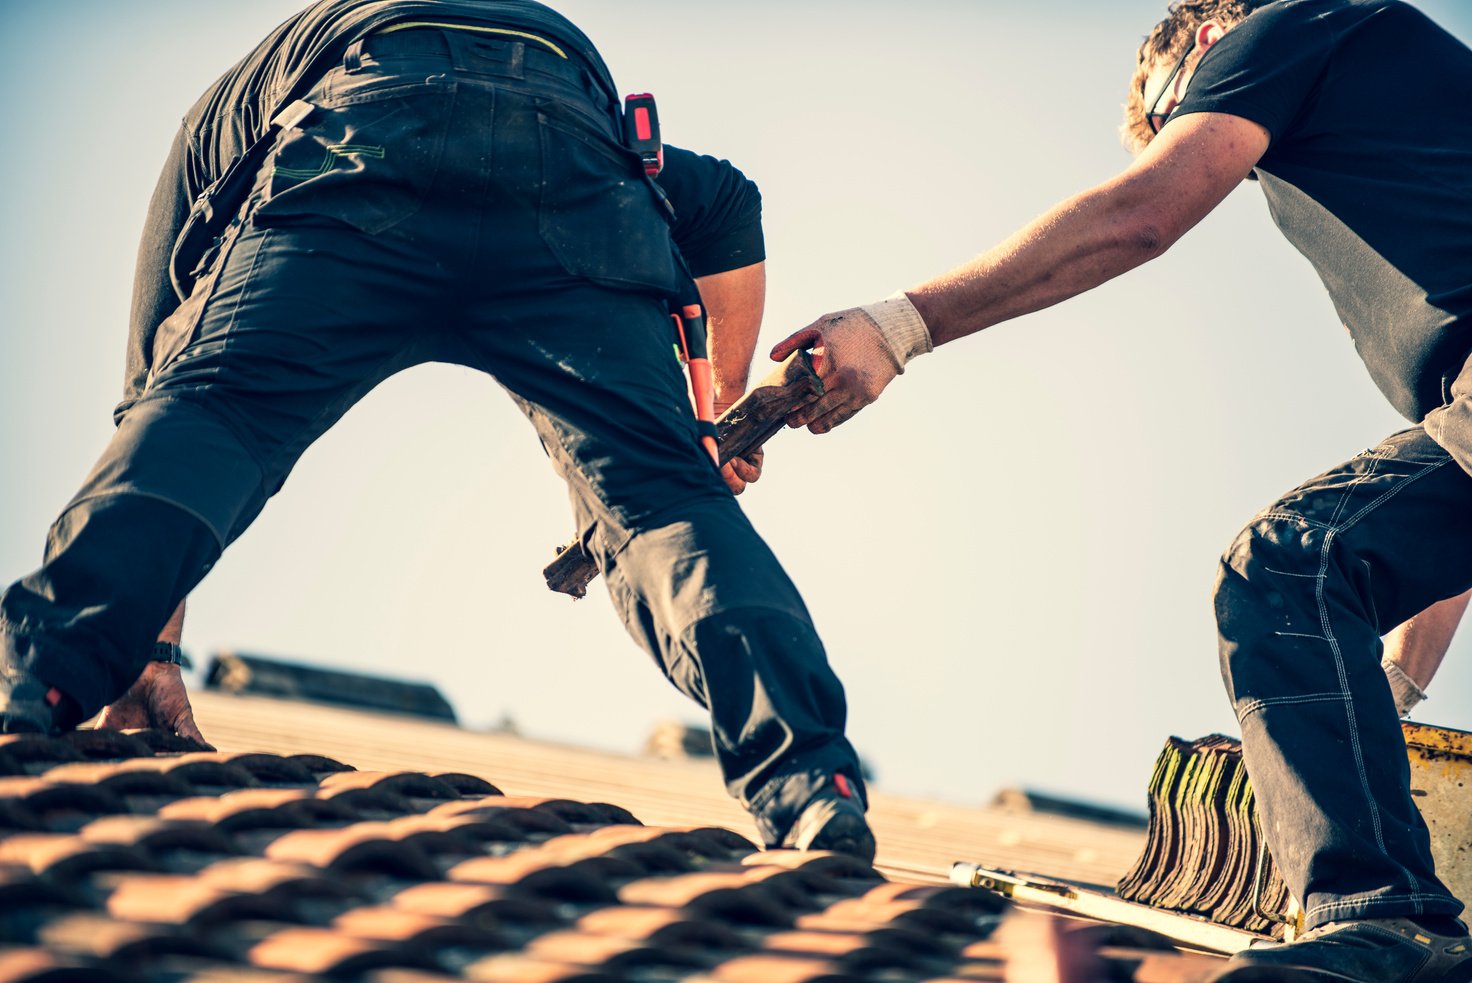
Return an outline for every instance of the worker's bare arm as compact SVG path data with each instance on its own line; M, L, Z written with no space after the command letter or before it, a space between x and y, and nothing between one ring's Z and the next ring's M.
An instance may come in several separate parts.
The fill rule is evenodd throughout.
M122 730L146 728L160 728L209 746L196 725L180 666L164 662L150 661L129 690L102 711L96 723L97 728ZM178 645L181 639L186 604L182 600L158 636L158 641Z
M1472 597L1472 591L1438 602L1400 625L1385 636L1383 665L1389 679L1398 710L1404 715L1425 697L1424 691L1435 676Z
M1268 146L1269 135L1262 126L1240 117L1201 112L1172 120L1125 171L1110 180L1061 203L976 259L907 292L925 320L936 346L1006 320L1050 306L1085 292L1162 254L1209 213L1247 177Z
M766 290L765 262L698 278L697 283L707 315L708 341L715 386L715 410L718 415L745 393L753 354L763 318ZM748 458L734 459L723 468L723 476L734 493L740 494L747 483L758 480L761 472L762 453L759 448Z
M1241 117L1200 112L1172 120L1131 165L1116 177L1061 203L979 257L904 293L928 331L930 345L944 344L1000 322L1053 305L1099 285L1158 256L1216 207L1250 172L1270 144L1265 128ZM860 308L825 316L773 348L773 358L783 357L795 347L825 347L825 396L790 419L792 425L807 425L815 434L828 431L874 400L911 355L929 346L864 344L867 334L876 334L889 342L890 326ZM908 337L912 328L901 320L899 329Z

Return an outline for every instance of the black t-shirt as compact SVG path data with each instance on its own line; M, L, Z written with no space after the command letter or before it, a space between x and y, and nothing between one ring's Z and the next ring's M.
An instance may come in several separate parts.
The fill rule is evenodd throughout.
M1248 15L1205 54L1176 113L1219 112L1249 119L1267 128L1272 142L1255 169L1276 224L1316 268L1374 381L1396 409L1414 422L1447 400L1448 389L1472 349L1472 50L1401 0L1277 0Z
M145 223L135 276L125 372L124 398L115 411L118 420L139 396L151 367L153 340L158 326L179 304L169 276L169 257L194 201L264 130L274 112L305 93L315 81L342 58L350 42L392 23L410 20L486 25L519 29L557 42L573 57L581 59L607 93L609 111L614 113L619 97L593 44L567 19L533 0L322 0L285 21L202 95L183 119L156 187ZM665 146L665 169L658 178L676 213L671 235L697 278L742 267L765 259L760 196L756 186L727 161Z

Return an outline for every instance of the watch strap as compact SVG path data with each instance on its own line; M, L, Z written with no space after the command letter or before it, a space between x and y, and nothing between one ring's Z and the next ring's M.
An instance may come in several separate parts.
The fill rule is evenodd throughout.
M184 656L182 648L177 644L158 640L153 646L150 657L150 661L167 663L180 666L184 666Z

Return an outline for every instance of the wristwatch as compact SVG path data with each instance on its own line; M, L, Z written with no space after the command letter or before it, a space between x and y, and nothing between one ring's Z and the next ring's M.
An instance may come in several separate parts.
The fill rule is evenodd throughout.
M166 663L181 666L185 666L185 658L182 648L177 644L158 640L153 647L151 652L150 661Z

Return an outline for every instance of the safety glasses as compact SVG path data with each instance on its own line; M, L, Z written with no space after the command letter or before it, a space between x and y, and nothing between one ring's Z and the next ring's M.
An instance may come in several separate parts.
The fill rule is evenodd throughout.
M1171 111L1163 112L1157 111L1160 104L1171 90L1187 59L1197 46L1193 36L1192 42L1181 55L1153 101L1149 101L1149 108L1145 114L1146 122L1153 134L1158 134L1165 121L1169 118ZM1145 95L1142 87L1142 100Z

